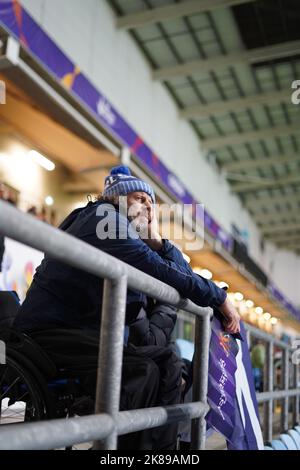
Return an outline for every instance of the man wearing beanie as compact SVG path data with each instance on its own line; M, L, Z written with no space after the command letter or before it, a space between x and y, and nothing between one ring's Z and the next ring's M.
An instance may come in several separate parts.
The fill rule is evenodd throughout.
M127 167L120 166L112 169L110 175L106 177L103 194L98 200L72 212L60 225L60 229L104 251L177 289L183 297L189 298L198 305L217 307L225 315L227 332L234 333L239 331L239 317L233 305L227 300L225 291L217 287L214 283L195 274L183 258L181 252L168 241L160 237L153 207L155 196L152 187L144 181L132 175ZM30 288L15 321L14 326L32 336L52 357L58 367L70 368L79 362L83 364L93 356L96 371L97 364L100 317L103 289L103 281L93 275L65 264L46 255L35 275ZM165 405L179 402L180 395L181 372L175 354L166 348L153 350L149 358L139 357L139 350L128 347L124 349L121 409L140 408L161 404ZM155 449L172 449L176 427L172 426L169 439L157 430L151 431L151 442L149 442L149 431L124 438L126 448ZM128 290L127 295L126 323L129 325L136 321L141 310L147 303L146 296L140 292ZM123 210L123 205L119 204L120 199L127 204L127 214ZM128 396L134 397L131 406L128 402ZM160 389L161 379L165 385L165 389Z

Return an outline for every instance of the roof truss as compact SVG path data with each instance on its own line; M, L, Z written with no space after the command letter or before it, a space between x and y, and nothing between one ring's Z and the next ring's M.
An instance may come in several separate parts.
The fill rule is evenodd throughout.
M155 23L174 19L194 14L215 10L219 8L224 8L246 3L252 2L255 0L190 0L185 2L163 6L122 16L117 19L117 26L122 29L131 29L138 28Z

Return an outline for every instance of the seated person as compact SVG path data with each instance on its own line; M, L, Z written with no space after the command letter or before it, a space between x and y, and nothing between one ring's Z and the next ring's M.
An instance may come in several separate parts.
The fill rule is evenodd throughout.
M180 252L167 240L163 240L159 235L157 222L153 208L155 201L153 189L145 182L132 176L127 167L115 167L106 179L104 193L98 200L74 211L61 224L60 229L168 284L178 290L182 297L188 298L200 306L217 306L227 319L226 326L228 332L235 332L239 330L239 317L234 307L227 298L227 294L212 282L193 273ZM97 358L99 332L103 291L103 281L96 276L73 267L46 255L36 272L34 279L14 323L15 327L32 335L43 343L45 336L55 338L54 330L79 334L90 358ZM178 403L180 399L181 371L176 367L177 356L164 347L160 353L157 348L151 357L140 354L131 347L125 347L123 362L123 380L121 401L121 409L141 408L163 402L168 405ZM70 344L64 346L64 335L62 332L60 339L49 341L46 349L57 358L63 350L68 363L75 361L73 354L75 348L83 358L84 350L77 342L74 349ZM131 289L127 293L127 314L132 322L145 304L146 296ZM161 368L172 371L176 378L175 392L161 399L160 394L161 379L160 372ZM171 449L174 443L160 444L159 440L153 445L157 448ZM132 378L126 394L125 380ZM161 363L166 360L170 365L169 369ZM130 403L122 398L131 397ZM164 383L168 382L169 377L165 377ZM127 206L124 212L124 200Z

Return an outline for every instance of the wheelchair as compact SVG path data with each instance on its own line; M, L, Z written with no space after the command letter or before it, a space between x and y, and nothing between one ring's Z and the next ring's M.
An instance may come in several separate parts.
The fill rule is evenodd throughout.
M94 413L94 399L87 394L83 385L84 376L79 377L76 371L59 370L44 350L29 336L12 328L12 322L18 309L18 302L11 303L11 297L0 291L0 340L5 346L5 363L0 363L0 425L4 425L52 419L86 415ZM5 319L1 322L4 317L3 312L5 312ZM9 309L9 315L6 314Z

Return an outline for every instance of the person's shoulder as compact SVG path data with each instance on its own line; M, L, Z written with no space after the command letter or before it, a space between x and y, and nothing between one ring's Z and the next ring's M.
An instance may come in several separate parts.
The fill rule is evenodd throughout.
M138 235L134 231L128 219L127 214L119 209L119 207L109 203L100 201L97 205L95 214L96 218L96 232L98 237L102 240L111 239L111 240L120 239L124 240L127 239L137 239Z
M100 201L95 204L94 210L97 217L107 218L107 220L112 219L117 220L128 225L128 219L126 214L119 210L118 206L115 205L111 203L104 201Z

